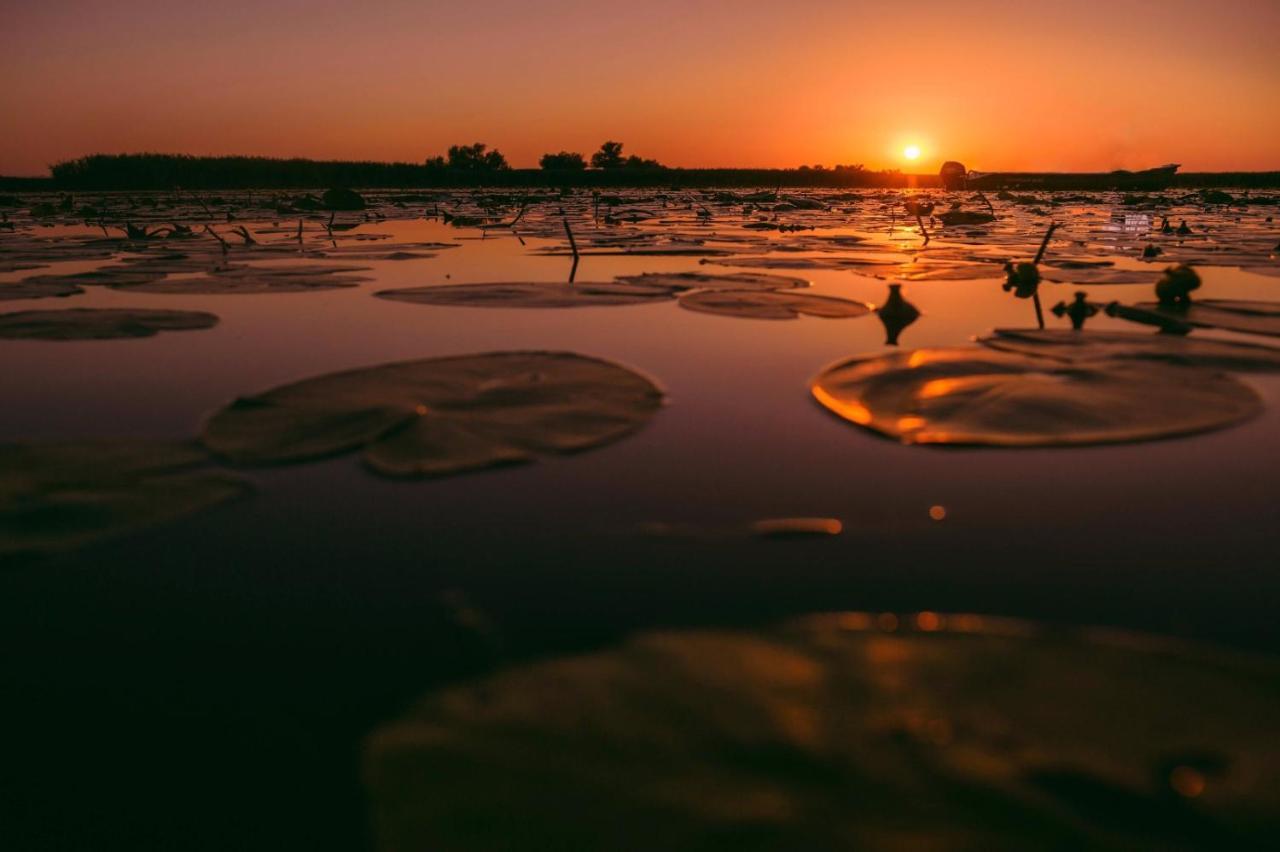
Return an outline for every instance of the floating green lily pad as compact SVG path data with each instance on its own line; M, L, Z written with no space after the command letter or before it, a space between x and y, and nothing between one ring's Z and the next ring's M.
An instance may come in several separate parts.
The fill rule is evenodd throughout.
M741 318L778 320L795 319L802 315L832 319L864 316L872 311L871 307L863 303L845 299L791 291L723 290L706 290L682 294L679 298L680 306L694 311Z
M160 524L250 493L251 489L247 482L225 474L193 470L208 460L208 455L194 443L147 441L89 441L83 442L15 444L0 445L0 555L61 551Z
M1158 850L1203 848L1264 848L1280 831L1280 744L1273 732L1280 709L1280 671L1276 664L1140 636L1099 631L1048 632L1028 623L973 615L854 613L820 616L772 630L645 633L612 650L528 665L429 695L406 715L376 731L365 744L365 776L379 849L491 850L518 835L523 849L752 850L858 849L1017 852L1034 849Z
M973 347L918 350L851 359L828 368L811 382L811 391L818 402L841 418L909 444L989 445L1011 447L1058 446L1138 441L1219 429L1260 414L1261 400L1251 388L1228 376L1203 370L1134 362L1077 363Z
M82 308L74 309L28 311L0 314L0 338L8 339L69 341L151 337L162 331L175 331L209 329L217 324L218 316L203 312L133 308Z
M979 338L978 342L995 349L1073 361L1135 360L1243 371L1265 371L1280 370L1280 348L1199 337L1184 337L1165 334L1137 334L1121 332L1079 331L1064 329L998 329L993 334Z
M537 282L485 283L418 287L378 291L374 295L380 298L417 304L446 306L504 308L563 308L641 304L671 299L678 290L670 286L616 281L612 282Z
M378 473L401 477L448 475L507 463L528 462L540 455L578 451L613 442L640 428L662 406L663 394L649 379L612 363L570 353L514 351L400 362L317 377L238 400L214 415L205 426L203 440L213 452L236 463L257 465L296 462L363 449L363 460Z

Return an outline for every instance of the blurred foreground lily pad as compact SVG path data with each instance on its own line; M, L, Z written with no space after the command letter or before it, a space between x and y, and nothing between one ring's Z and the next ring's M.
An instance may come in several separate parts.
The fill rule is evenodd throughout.
M564 352L510 351L392 363L313 378L240 399L215 414L205 425L203 441L218 455L240 464L270 464L296 462L363 449L363 460L376 472L399 477L448 475L503 464L527 462L540 455L578 451L613 442L640 428L662 406L663 392L647 378L610 362Z
M194 469L208 461L208 455L195 443L147 441L90 441L0 445L0 556L21 553L40 553L71 549L94 541L150 527L250 493L248 482L226 474Z
M375 732L366 743L365 772L380 850L511 848L538 850L985 850L1074 849L1139 850L1261 848L1280 831L1280 743L1274 725L1280 710L1280 670L1275 663L1145 637L1099 631L1045 631L1027 623L972 615L853 613L814 617L773 630L664 632L642 635L613 650L526 666L427 696L415 709Z
M866 304L846 299L788 291L732 290L704 290L680 295L679 306L695 311L751 319L795 319L802 315L825 318L852 318L870 314L872 309Z
M418 287L378 291L374 295L380 298L417 304L448 306L505 308L563 308L638 304L669 300L679 289L664 285L616 281L571 283L555 282L485 283Z
M850 359L827 368L811 382L811 392L819 403L841 418L909 444L990 445L1012 447L1071 445L1138 441L1224 428L1257 415L1263 407L1255 391L1229 376L1205 370L1134 362L1079 363L973 347L919 350Z
M81 308L75 309L28 311L0 314L0 338L7 339L71 341L150 337L162 331L175 331L209 329L218 323L218 317L206 312L129 308Z
M1280 348L1200 337L1186 337L1164 334L1138 334L1121 332L1081 331L1062 329L998 329L992 334L979 338L978 342L998 350L1063 359L1069 361L1098 361L1112 359L1151 361L1180 365L1244 371L1263 371L1280 370Z

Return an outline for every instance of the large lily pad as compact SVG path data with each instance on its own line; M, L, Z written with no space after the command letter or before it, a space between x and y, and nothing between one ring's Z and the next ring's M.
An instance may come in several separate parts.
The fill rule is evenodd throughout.
M1077 361L1135 360L1243 371L1265 371L1280 370L1280 348L1199 337L1183 337L1164 334L1137 334L1120 332L1079 331L1063 329L998 329L990 335L978 338L978 342L998 350Z
M638 275L620 276L616 280L632 284L670 288L676 290L698 289L703 290L782 290L809 287L809 282L803 278L751 272L720 274L696 272L675 273L646 273Z
M663 632L640 635L614 650L534 664L430 695L404 717L377 730L366 744L365 773L380 850L480 850L517 847L538 850L759 850L845 849L1021 852L1032 849L1162 850L1200 848L1264 848L1280 830L1280 743L1273 733L1280 702L1277 665L1138 636L1093 631L1045 633L1028 623L970 615L854 613L816 617L775 630Z
M971 347L920 350L851 359L828 368L811 382L811 391L818 402L840 417L908 444L970 444L1015 447L1093 444L1145 440L1223 428L1257 415L1263 406L1256 392L1231 377L1209 371L1135 362L1077 363Z
M1157 303L1139 303L1137 307L1193 326L1280 337L1280 302L1205 299L1192 301L1184 305L1168 306Z
M680 306L695 311L742 318L784 320L797 318L801 315L833 319L858 317L871 313L871 307L863 303L840 298L789 291L725 290L706 290L682 294L679 299Z
M101 539L153 526L250 493L249 484L229 475L194 469L208 460L207 453L193 443L149 441L92 441L0 445L0 556L21 553L42 553L70 549Z
M82 308L74 309L28 311L0 314L0 338L9 339L70 341L149 337L163 331L199 330L213 327L219 321L216 315L203 312L133 308Z
M616 281L612 282L582 282L578 283L546 282L485 283L418 287L378 291L374 295L386 299L426 305L499 308L563 308L638 304L668 300L674 296L678 289L664 285Z
M392 476L441 476L503 464L531 461L540 455L578 451L615 441L643 426L662 404L663 393L647 378L612 363L570 353L512 351L401 362L321 376L237 400L206 423L203 440L212 451L239 464L268 464L296 462L362 449L364 460L374 471Z

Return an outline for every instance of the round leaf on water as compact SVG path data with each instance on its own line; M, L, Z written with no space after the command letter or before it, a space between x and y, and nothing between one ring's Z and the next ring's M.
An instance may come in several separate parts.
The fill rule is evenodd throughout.
M561 308L639 304L668 300L677 292L677 288L661 285L617 281L613 282L539 282L485 283L419 287L378 291L374 295L380 298L425 305L503 308Z
M514 351L401 362L321 376L241 399L214 415L205 426L203 441L213 452L240 464L267 464L295 462L362 449L365 462L375 471L392 476L440 476L502 464L529 461L540 455L578 451L613 442L643 426L662 404L663 394L649 379L612 363L569 353Z
M1261 371L1280 370L1280 348L1197 337L1186 337L1164 334L1137 334L1121 332L1079 331L1064 329L998 329L990 335L979 338L978 342L997 350L1076 361L1134 360L1242 371Z
M664 287L676 290L726 290L781 290L809 287L809 282L802 278L750 272L721 274L694 272L676 273L649 273L617 277L618 281L639 285Z
M844 299L791 291L721 290L706 290L683 294L679 298L679 306L695 311L727 316L755 319L795 319L802 315L825 318L849 318L863 316L871 312L871 308L862 303Z
M160 278L124 284L110 284L111 288L133 292L184 295L229 295L308 292L353 287L367 279L350 273L361 271L359 267L317 265L264 267L234 266L202 276L189 278Z
M58 280L49 280L27 279L16 283L0 283L0 301L10 301L49 298L62 298L82 293L82 289L74 284Z
M82 308L55 310L29 311L0 314L0 338L11 339L68 341L150 337L162 331L175 331L209 329L218 323L216 315L203 312L132 308Z
M1138 308L1178 320L1192 326L1271 336L1280 336L1280 302L1202 299L1184 305L1168 306L1153 302L1137 304Z
M974 850L1086 849L1167 850L1232 838L1234 848L1263 848L1280 830L1280 742L1273 734L1280 701L1276 664L1136 635L1041 630L1032 624L974 615L855 613L828 614L773 630L654 632L605 651L531 664L430 694L403 717L378 729L365 744L365 774L380 849L482 850L518 830L523 849L791 850L811 849Z
M1076 363L974 347L917 350L849 360L828 368L811 382L811 392L818 402L841 418L909 444L966 444L1017 447L1093 444L1145 440L1223 428L1257 415L1263 406L1255 391L1231 377L1203 370L1134 362Z
M50 552L72 548L105 538L153 526L250 493L251 487L242 480L223 474L193 470L209 458L196 444L153 441L90 441L0 445L0 555Z

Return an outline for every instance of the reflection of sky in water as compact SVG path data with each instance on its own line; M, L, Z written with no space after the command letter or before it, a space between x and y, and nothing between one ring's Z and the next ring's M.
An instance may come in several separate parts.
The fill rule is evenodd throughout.
M571 260L530 254L544 241L454 229L421 220L380 222L367 228L402 239L463 242L429 260L370 263L375 279L351 290L241 297L147 295L92 288L74 299L6 304L6 309L106 306L159 307L212 311L222 319L217 329L134 341L4 344L2 439L193 435L205 416L236 396L323 373L397 360L503 349L563 349L614 360L654 377L669 392L669 405L638 435L589 453L438 481L392 482L364 473L354 457L249 473L262 490L256 498L101 551L117 559L165 557L208 572L197 586L234 564L274 565L254 594L287 596L308 585L316 562L384 567L368 575L327 568L374 597L413 567L416 584L475 583L500 597L553 589L570 576L577 590L562 601L568 618L601 619L601 603L629 589L621 609L642 620L704 605L713 587L722 591L721 609L822 609L903 604L934 609L981 609L1275 638L1261 604L1278 586L1264 571L1277 542L1274 483L1280 480L1280 377L1254 374L1243 377L1266 399L1266 414L1237 428L1176 440L1097 448L1017 451L904 448L840 422L811 401L805 383L824 366L853 354L883 351L884 330L874 318L774 322L739 320L681 310L675 303L562 310L469 309L419 306L372 298L374 290L448 282L564 279ZM994 280L909 282L903 292L923 315L901 335L904 348L961 344L990 328L1032 326L1032 304L1011 298ZM832 517L844 521L844 535L815 542L728 541L715 544L641 537L633 531L653 523L725 527L780 516ZM697 258L586 256L576 272L581 282L649 271L736 271L699 265ZM1273 299L1275 280L1229 268L1203 268L1205 298ZM836 270L777 271L811 278L814 292L880 303L887 282ZM1149 299L1151 286L1044 285L1045 308L1083 288L1099 301ZM1100 314L1089 328L1143 330ZM1100 227L1129 229L1146 214L1127 214ZM38 271L42 274L96 266L79 263ZM1230 626L1210 611L1240 614ZM897 234L907 248L919 237Z

